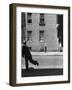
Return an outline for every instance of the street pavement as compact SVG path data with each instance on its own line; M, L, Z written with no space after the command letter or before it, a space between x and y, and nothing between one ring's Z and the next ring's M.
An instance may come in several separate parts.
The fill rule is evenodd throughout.
M24 77L28 77L41 76L58 76L56 75L60 76L58 75L63 75L63 69L62 68L60 69L54 69L56 68L52 69L53 68L49 69L37 69L29 68L29 70L28 71L24 69L21 70L21 76Z

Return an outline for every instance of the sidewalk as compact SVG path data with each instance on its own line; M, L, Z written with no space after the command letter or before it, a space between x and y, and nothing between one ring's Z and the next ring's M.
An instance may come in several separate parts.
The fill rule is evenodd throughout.
M63 68L63 52L45 52L47 53L43 52L31 52L32 54L33 59L39 62L39 66L36 66L30 63L29 62L29 67L34 67L36 69L44 69L57 68ZM23 57L22 62L22 69L25 69L25 61Z
M63 52L31 52L32 55L63 55Z

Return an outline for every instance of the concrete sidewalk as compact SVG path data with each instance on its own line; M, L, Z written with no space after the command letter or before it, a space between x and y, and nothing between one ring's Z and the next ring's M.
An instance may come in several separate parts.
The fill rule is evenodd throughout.
M34 67L35 69L42 69L43 68L44 69L45 68L45 69L48 68L49 69L49 68L63 68L63 55L62 55L58 53L58 55L56 53L54 54L54 53L46 53L46 54L45 53L43 54L43 53L37 53L37 54L36 53L32 53L36 55L32 55L32 57L35 60L39 62L39 66L36 66L32 64L29 62L29 67ZM25 58L22 58L22 69L25 69ZM40 55L40 54L42 54ZM38 55L37 55L38 54ZM50 54L50 55L49 55ZM53 55L52 54L53 54Z
M32 55L63 55L63 52L31 52Z

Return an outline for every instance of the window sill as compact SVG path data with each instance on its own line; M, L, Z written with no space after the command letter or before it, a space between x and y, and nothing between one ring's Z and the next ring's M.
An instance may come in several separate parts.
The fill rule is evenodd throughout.
M38 25L42 26L45 26L45 23L41 23Z

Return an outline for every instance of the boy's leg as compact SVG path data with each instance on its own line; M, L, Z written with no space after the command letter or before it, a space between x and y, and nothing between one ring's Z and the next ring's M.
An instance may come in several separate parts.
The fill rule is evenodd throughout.
M25 56L25 65L27 71L29 69L28 60Z
M36 61L31 58L33 57L30 57L29 60L32 64L37 65L38 65L40 64Z

